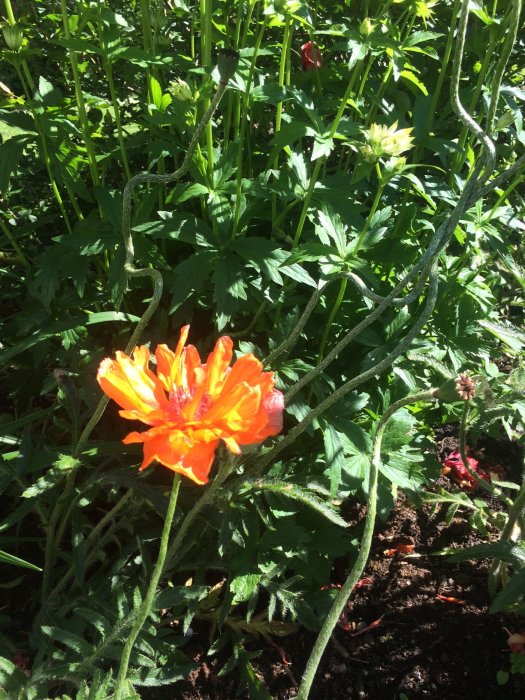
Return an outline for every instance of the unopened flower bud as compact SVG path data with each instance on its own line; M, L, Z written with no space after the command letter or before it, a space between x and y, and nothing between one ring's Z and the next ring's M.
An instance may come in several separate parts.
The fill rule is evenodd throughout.
M228 82L230 78L232 78L237 68L239 60L239 53L233 49L229 48L225 48L218 51L217 65L220 76L222 82Z
M18 24L14 24L10 25L8 24L3 26L3 33L4 39L9 49L13 51L19 51L22 45L23 39L23 34L22 30Z
M436 397L440 400L450 403L462 400L471 400L476 394L474 382L468 374L464 373L454 378L451 378L445 381L436 391Z
M365 37L369 37L374 31L375 27L373 22L367 16L361 23L359 30L361 36Z
M392 178L396 175L400 173L405 169L406 165L406 158L402 156L398 157L393 157L388 160L385 164L383 172L384 177Z
M184 102L190 101L193 97L191 89L187 83L183 80L179 78L170 82L169 92L170 92L174 99Z

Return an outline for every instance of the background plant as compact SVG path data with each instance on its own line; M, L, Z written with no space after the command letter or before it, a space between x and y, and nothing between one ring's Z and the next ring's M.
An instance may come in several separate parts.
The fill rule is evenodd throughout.
M477 202L461 207L437 270L423 267L413 288L396 289L440 231L484 162L478 136L455 115L448 95L461 3L357 2L350 7L290 2L119 4L100 2L30 2L16 10L6 1L4 14L15 42L3 49L0 119L2 297L5 308L0 355L6 405L2 407L4 521L0 525L6 550L41 566L57 502L63 515L52 527L55 565L46 577L45 604L37 616L42 575L10 569L13 599L21 587L34 592L22 606L31 642L16 637L17 618L2 621L3 684L24 698L66 687L106 687L151 573L151 545L159 536L169 478L158 471L139 479L130 464L139 461L137 452L114 441L121 428L109 411L88 442L75 449L99 399L93 379L100 358L127 344L152 295L149 280L134 278L127 293L126 252L122 236L122 194L129 175L144 171L162 175L180 168L197 124L209 105L218 76L212 66L213 46L229 46L241 51L240 66L182 181L153 183L133 197L134 266L161 273L165 290L142 341L171 342L187 320L206 351L219 331L236 337L240 350L267 357L287 394L288 436L266 455L247 457L242 471L211 493L195 516L198 534L172 555L156 611L143 630L131 660L131 683L170 683L192 668L182 651L192 616L223 628L213 650L231 644L231 668L238 664L248 686L257 686L243 635L287 634L297 622L318 629L334 594L324 590L334 557L356 558L360 532L349 532L337 509L343 498L366 498L372 427L391 405L413 391L436 385L444 365L447 376L468 368L493 383L501 350L521 358L524 278L518 253L524 206L519 186L523 180L523 31L510 41L520 3L502 2L473 8L458 86L460 101L495 141L496 168ZM395 503L396 487L417 494L439 471L424 451L436 412L417 404L391 421L378 483L378 513L384 518ZM504 391L499 406L477 405L471 419L488 410L512 434L518 429L517 414L506 412ZM318 71L302 72L299 52L305 41L316 41L324 62ZM9 660L20 645L29 653L32 676L22 678ZM180 493L181 518L195 505L196 493L186 484ZM394 141L376 141L369 152L376 125L387 127ZM342 396L335 391L365 372L362 383ZM426 309L429 274L437 297ZM416 315L421 323L408 351L408 340ZM303 325L296 323L306 308L310 314ZM340 400L317 414L335 394ZM460 420L453 405L446 417ZM343 344L354 337L351 353Z

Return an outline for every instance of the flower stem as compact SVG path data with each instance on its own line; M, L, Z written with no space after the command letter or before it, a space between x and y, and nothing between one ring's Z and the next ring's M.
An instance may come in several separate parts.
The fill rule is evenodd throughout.
M319 634L307 663L297 695L297 700L307 700L318 668L323 654L340 617L357 582L363 572L368 561L374 530L377 507L377 493L378 477L381 458L381 448L384 432L389 420L396 411L402 407L417 402L435 400L434 389L403 398L392 405L381 418L376 428L370 467L368 487L368 509L359 554L345 582L333 603Z
M299 243L307 216L313 193L321 168L326 160L325 156L316 160L314 168L304 200L293 242L293 248L295 249ZM335 117L330 128L329 138L333 138L337 130L347 104L347 102L352 92L360 71L363 61L361 60L356 63Z
M492 483L481 477L469 466L467 453L466 440L467 425L470 412L470 405L468 401L465 401L460 423L459 440L460 455L463 463L468 473L475 481L478 486L487 492L503 501L508 506L512 506L512 501L503 493L501 489L493 485Z
M166 567L173 568L178 562L178 555L181 545L190 526L204 507L212 502L220 488L233 471L235 464L234 458L229 455L221 464L217 475L200 499L196 501L193 507L187 514L179 527L176 535L171 545L170 545L166 559Z
M212 24L213 4L212 0L200 0L201 45L201 65L204 67L211 67L212 49ZM211 121L206 124L205 132L207 153L207 170L209 181L213 186L214 155L213 157L213 133ZM206 97L203 103L203 111L206 112L210 104L210 99ZM204 81L208 81L208 75L203 76Z
M84 98L81 87L77 59L76 53L68 48L68 53L74 81L75 93L80 122L83 135L88 156L88 161L92 179L94 185L98 186L100 183L95 153L91 137ZM69 20L66 0L61 0L61 10L66 40L70 41L71 37L69 26Z
M250 95L255 70L255 66L258 54L268 22L268 18L265 18L257 36L251 63L242 106L242 114L241 119L238 149L237 168L235 203L232 231L231 236L233 240L237 236L241 205L241 196L243 169L243 152L247 126Z
M126 642L122 653L119 670L115 687L114 700L121 700L126 696L124 695L129 662L134 644L140 632L150 613L156 591L164 566L167 551L170 532L176 507L181 478L179 474L175 474L162 533L157 561L153 570L148 589L135 622Z

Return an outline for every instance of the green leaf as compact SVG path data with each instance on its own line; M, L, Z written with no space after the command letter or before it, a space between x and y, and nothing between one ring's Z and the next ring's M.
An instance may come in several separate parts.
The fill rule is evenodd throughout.
M43 341L65 331L85 325L94 325L99 323L114 322L138 322L141 318L134 315L121 312L108 311L104 312L87 313L62 321L47 324L45 330L41 330L32 336L17 344L0 352L0 364L4 364L21 353Z
M331 522L341 527L348 528L348 523L338 514L332 505L322 500L314 493L312 489L307 489L291 483L277 480L268 480L258 479L254 481L248 481L242 486L245 488L270 492L275 493L296 500L317 512Z
M230 590L233 594L232 605L248 602L257 591L259 583L264 576L261 574L247 574L234 577L229 584Z
M412 441L417 420L407 409L403 408L396 412L394 416L390 419L384 432L381 450L383 454L391 454Z
M89 658L93 652L93 647L80 636L69 631L50 626L41 626L41 631L55 641L65 645L74 652L84 658Z
M407 70L403 70L400 74L400 78L416 86L423 94L423 95L428 96L428 91L426 87L413 72Z
M162 93L162 89L158 80L154 77L150 76L149 82L149 86L153 103L157 109L161 110Z
M27 561L16 556L10 554L1 550L0 551L0 561L4 563L31 569L37 571L42 571L41 568Z
M334 141L329 135L325 134L315 134L314 138L314 142L312 151L311 160L314 161L322 157L328 157L332 151L334 147Z
M217 259L212 276L214 287L214 297L217 307L217 317L216 321L218 330L221 331L234 314L236 309L238 299L247 300L245 289L245 275L243 266L237 257L222 255Z
M216 255L207 251L202 251L193 254L177 266L175 270L175 280L171 288L172 292L172 298L169 313L172 313L187 300L188 296L193 292L200 293L206 282L210 280L214 263L216 259Z
M525 543L518 544L506 542L495 542L475 545L458 551L453 549L444 550L440 553L450 555L450 560L455 562L464 561L471 559L483 559L488 558L501 560L513 565L517 569L525 568Z
M338 433L332 425L325 420L320 421L322 428L325 451L326 459L327 471L330 483L330 492L332 497L336 497L341 481L341 477L345 464L344 451L343 446Z
M501 612L523 599L525 595L525 568L524 568L513 575L505 586L497 595L493 601L490 608L490 613L496 613Z
M9 188L11 175L16 174L19 162L26 146L32 139L25 136L14 136L5 142L0 144L0 194L6 194Z

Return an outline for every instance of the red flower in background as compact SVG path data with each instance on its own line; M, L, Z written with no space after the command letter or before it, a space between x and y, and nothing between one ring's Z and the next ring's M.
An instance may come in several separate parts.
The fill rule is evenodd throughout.
M322 64L322 57L316 43L309 41L301 46L301 59L303 71L310 72L320 68Z
M472 488L476 486L476 481L472 475L467 470L459 452L452 452L443 462L443 468L442 473L447 474L451 473L452 477L458 482L460 486L467 488ZM471 457L467 457L468 465L470 469L484 479L489 480L488 474L478 467L478 460Z

